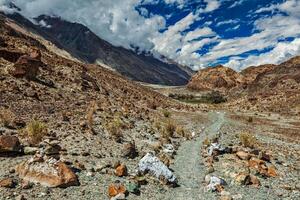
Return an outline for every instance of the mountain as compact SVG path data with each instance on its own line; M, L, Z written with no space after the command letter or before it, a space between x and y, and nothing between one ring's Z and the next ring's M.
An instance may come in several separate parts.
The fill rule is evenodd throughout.
M254 81L258 75L265 73L269 71L273 70L276 65L271 64L267 64L265 65L255 66L251 66L241 71L241 74L245 77L246 81L247 82L249 83Z
M190 78L191 70L187 70L179 65L174 63L167 63L155 58L151 55L147 55L144 53L138 54L134 51L119 47L114 46L98 37L98 36L85 26L78 23L72 23L57 17L53 17L42 15L36 18L36 24L32 23L16 12L15 14L8 16L22 25L37 33L60 48L66 51L76 58L84 62L95 64L100 64L116 71L132 80L154 84L171 85L185 85Z
M202 91L207 91L214 90L225 91L242 84L244 81L243 76L230 68L225 67L221 65L215 67L211 67L201 70L192 77L187 86L188 89Z

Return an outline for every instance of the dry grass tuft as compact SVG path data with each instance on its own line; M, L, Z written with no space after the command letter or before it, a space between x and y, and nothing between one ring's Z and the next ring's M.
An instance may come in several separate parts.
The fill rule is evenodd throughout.
M252 148L258 145L258 141L256 137L253 135L249 133L243 132L245 133L241 133L239 136L240 141L243 146L246 147Z
M107 123L106 128L106 129L114 140L118 142L121 142L123 137L122 129L126 128L126 126L124 122L122 121L120 117L115 117L111 122Z
M39 144L42 141L43 137L47 135L48 134L48 130L47 126L43 123L39 121L33 120L26 126L25 130L23 130L23 136L27 137L28 140L30 144L35 145Z
M170 118L171 116L171 115L170 111L166 110L163 110L162 113L165 118Z
M169 120L164 124L164 125L163 129L161 133L162 133L162 137L165 139L168 139L173 137L177 127L175 123L173 122L175 121Z
M87 123L87 125L88 127L91 132L94 132L93 126L94 124L94 115L96 111L97 107L96 101L92 101L88 109L86 117Z
M1 123L4 127L8 127L12 126L13 123L15 119L15 115L11 110L7 109L0 109L0 125Z

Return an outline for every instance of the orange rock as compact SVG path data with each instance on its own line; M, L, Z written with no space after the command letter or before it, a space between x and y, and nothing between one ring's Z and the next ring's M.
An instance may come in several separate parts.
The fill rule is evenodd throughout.
M12 180L14 179L8 178L1 180L0 183L0 187L11 188L13 188L15 185L14 181Z
M277 175L277 174L276 170L274 166L269 166L267 171L267 175L270 177L276 177Z
M108 193L110 197L114 197L118 195L119 194L124 194L126 193L126 189L124 185L119 183L117 183L109 185L108 192Z
M259 159L255 158L251 158L248 163L249 167L259 170L263 167L261 166L265 166L265 162Z
M120 177L128 175L127 174L127 169L126 165L122 164L118 166L115 171L115 175Z
M44 158L33 158L27 161L20 164L16 167L16 172L19 176L19 177L25 181L28 181L34 183L39 183L44 186L51 187L63 187L74 186L79 184L78 179L76 175L64 162L58 161L53 158L50 159L46 157Z

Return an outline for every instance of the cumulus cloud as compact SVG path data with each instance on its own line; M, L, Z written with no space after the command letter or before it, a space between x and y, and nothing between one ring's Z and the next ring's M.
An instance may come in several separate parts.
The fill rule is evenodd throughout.
M60 16L69 21L82 23L90 28L94 32L102 38L117 46L122 46L126 48L130 48L133 46L137 46L143 50L149 51L153 48L153 44L149 39L156 36L161 29L165 28L165 20L162 16L156 15L152 15L149 19L143 16L135 9L141 2L141 0L112 0L108 1L94 0L85 1L79 0L63 0L65 1L57 0L14 0L15 4L22 9L22 14L29 18L33 18L42 14Z
M253 26L252 34L245 37L223 38L212 29L215 27L224 27L223 32L230 33L236 31L241 27L240 20L234 19L229 19L213 24L211 17L200 25L194 26L205 17L202 16L211 16L211 12L219 9L225 3L229 4L229 8L233 8L237 6L241 6L246 0L232 1L234 0L108 0L90 0L86 1L78 0L12 0L16 5L22 9L22 14L29 18L37 17L42 14L59 16L69 21L81 23L85 25L103 39L117 46L122 46L126 48L139 47L140 50L152 52L155 56L159 54L196 69L209 66L225 58L230 59L226 65L239 69L243 68L248 64L262 64L266 62L278 62L283 59L275 60L271 55L278 55L281 50L282 52L279 58L290 55L295 55L300 52L296 50L290 50L299 45L298 40L291 42L285 42L277 43L287 38L299 38L300 22L300 0L290 0L260 8L252 12L256 20L250 22ZM162 3L178 9L187 15L168 27L166 22L173 13L164 16L152 14L150 10L145 9L140 5L157 5ZM245 57L246 52L257 51L259 52L267 49L273 49L272 51L261 55ZM4 5L10 0L0 0L0 10L9 13L13 10ZM263 56L268 56L272 59L263 59ZM41 22L42 27L48 25ZM198 4L191 8L189 6Z
M248 67L249 66L255 66L263 64L267 64L271 63L274 64L278 64L289 59L294 56L300 54L300 39L298 38L299 39L295 39L291 42L281 42L276 45L274 49L273 49L269 52L254 56L250 56L245 59L244 59L237 57L230 59L230 61L225 65L232 68L236 70L242 70Z

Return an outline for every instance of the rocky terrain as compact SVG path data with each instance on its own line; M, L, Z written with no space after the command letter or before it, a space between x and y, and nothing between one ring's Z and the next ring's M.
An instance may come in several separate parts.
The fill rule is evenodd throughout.
M228 68L220 65L212 68L208 68L201 70L196 74L192 77L187 86L188 89L201 91L205 91L216 90L225 91L230 90L230 89L241 85L244 81L244 77L230 68Z
M299 162L300 149L299 142L300 120L299 115L282 115L278 112L256 112L234 109L236 105L223 104L219 106L187 104L171 99L147 86L128 80L119 74L99 65L91 65L85 64L36 33L1 15L0 22L0 110L0 199L37 200L50 199L113 199L160 199L164 200L175 199L220 199L224 200L237 199L300 199ZM259 92L262 87L253 83L267 85L266 89L275 88L274 92L290 86L293 91L297 91L298 57L256 77L252 84L247 89ZM228 81L228 89L240 83L230 76L239 78L243 76L225 68L226 75L221 82ZM213 72L211 76L217 79L219 75ZM213 87L216 83L212 81L208 87Z
M279 112L285 114L289 114L298 115L300 103L299 101L300 87L299 83L300 65L299 57L295 57L279 65L265 65L248 68L239 73L231 69L221 66L200 70L197 74L193 76L187 87L192 93L199 92L220 91L223 95L227 97L228 101L226 105L222 105L221 107L228 107L234 110L238 109L242 110L263 111Z

